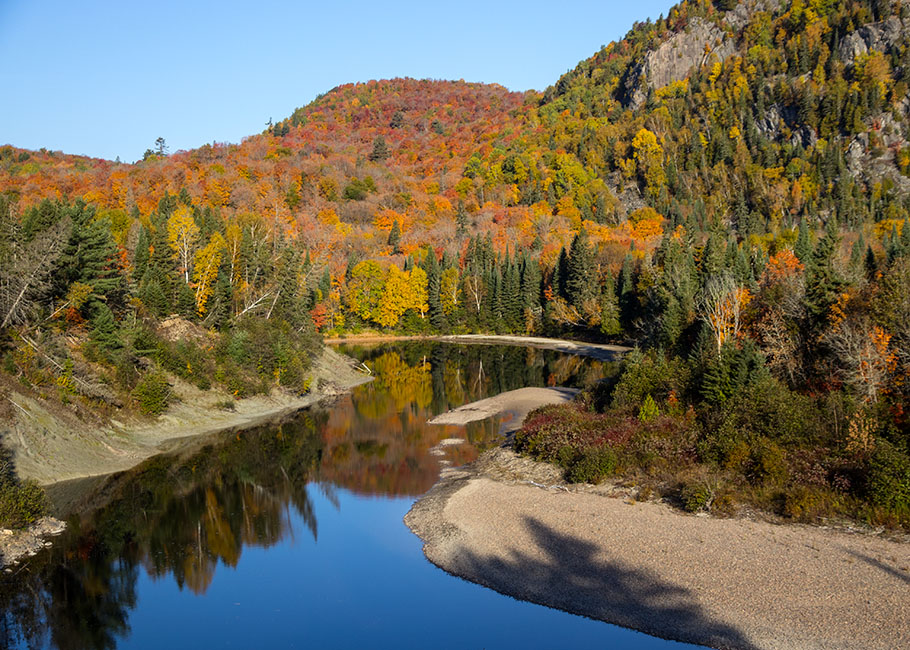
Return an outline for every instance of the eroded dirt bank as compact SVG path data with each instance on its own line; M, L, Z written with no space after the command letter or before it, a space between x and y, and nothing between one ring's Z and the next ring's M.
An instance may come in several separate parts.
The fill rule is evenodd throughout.
M367 376L355 370L353 361L327 348L312 368L315 390L309 394L300 396L274 391L271 395L232 400L228 394L218 390L201 391L178 380L175 390L181 399L158 418L111 420L106 426L92 427L59 411L51 412L41 401L20 393L5 396L15 407L13 421L3 423L0 430L7 429L2 440L15 454L17 472L23 478L31 478L44 485L125 470L158 453L176 451L196 438L221 431L250 428L289 414L369 380Z
M43 402L24 393L11 391L1 396L14 406L12 418L0 424L4 444L12 450L20 477L37 481L46 487L58 511L69 511L109 474L126 470L157 454L190 451L218 434L251 428L286 417L321 400L337 395L371 379L356 370L354 361L327 348L315 363L312 372L315 390L303 397L275 391L269 396L259 396L235 401L220 390L200 391L186 384L174 386L181 400L155 420L112 420L105 426L94 427L59 409L52 411ZM44 547L51 537L63 529L62 522L46 517L36 525L21 531L0 530L0 569ZM225 409L223 404L230 404L233 409Z
M910 544L888 541L874 536L795 525L780 525L743 519L722 519L685 515L663 504L606 496L604 488L565 486L556 468L518 457L508 449L495 449L465 468L451 470L407 515L404 522L425 541L424 552L433 563L451 573L509 595L665 637L720 648L761 649L893 648L910 646Z

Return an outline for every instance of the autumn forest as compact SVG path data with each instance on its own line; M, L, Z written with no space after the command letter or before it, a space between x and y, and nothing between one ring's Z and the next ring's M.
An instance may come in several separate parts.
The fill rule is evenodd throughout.
M302 393L311 389L308 371L322 338L359 334L514 333L622 343L633 347L616 379L595 385L573 404L538 411L515 442L522 452L562 465L570 479L593 482L615 474L678 497L684 508L728 514L743 502L800 522L843 516L900 529L910 521L910 7L890 0L685 0L656 21L642 22L539 92L459 81L396 79L339 86L238 144L216 143L172 153L162 137L134 164L0 146L0 366L4 375L48 399L114 414L122 408L157 416L168 407L174 377L205 390L216 385L239 398L276 389ZM177 321L191 333L177 340L165 333Z

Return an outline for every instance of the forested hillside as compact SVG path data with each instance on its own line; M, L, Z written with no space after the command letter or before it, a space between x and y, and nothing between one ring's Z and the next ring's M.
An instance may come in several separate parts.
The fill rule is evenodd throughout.
M906 522L910 508L907 396L910 367L910 97L910 6L890 0L701 0L681 3L657 21L637 24L622 41L609 44L539 94L471 83L400 79L339 87L239 144L217 144L170 154L163 139L133 165L6 147L0 148L0 319L4 333L3 370L38 390L160 411L166 378L175 374L201 385L224 385L238 396L280 385L304 390L308 355L319 334L375 330L414 333L483 331L555 334L632 341L649 352L632 360L618 392L593 400L623 432L567 442L553 451L570 469L606 445L624 448L647 430L638 452L618 456L671 484L713 485L709 502L728 484L766 506L810 519L824 511ZM160 322L173 313L190 322L193 336L169 337ZM666 478L667 466L710 468L711 479Z

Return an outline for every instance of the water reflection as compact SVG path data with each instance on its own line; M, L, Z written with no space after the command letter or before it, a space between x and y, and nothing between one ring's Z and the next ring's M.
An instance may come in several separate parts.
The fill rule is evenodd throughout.
M129 614L137 605L137 581L140 569L154 579L172 579L180 589L202 596L210 586L218 566L236 567L245 547L270 548L293 533L319 537L311 490L320 490L331 503L336 486L358 494L415 497L427 491L438 477L441 459L458 465L473 459L482 448L499 442L497 421L476 422L466 428L428 425L426 420L450 408L507 390L534 385L576 385L594 380L609 370L603 364L557 353L513 347L466 346L418 343L342 348L344 352L363 360L373 371L376 380L355 390L330 408L305 411L290 421L261 429L221 436L182 454L152 458L136 469L110 477L81 504L89 510L69 517L69 530L54 546L0 580L0 647L112 648L130 633ZM466 437L467 444L443 447L442 458L431 450L448 437ZM302 521L307 531L293 531L292 521Z

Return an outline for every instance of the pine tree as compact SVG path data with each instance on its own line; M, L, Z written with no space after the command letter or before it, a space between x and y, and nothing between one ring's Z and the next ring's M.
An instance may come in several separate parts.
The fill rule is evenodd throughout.
M831 306L837 302L841 290L844 285L844 281L839 275L834 267L834 257L837 251L840 238L833 220L829 220L825 234L818 243L812 255L806 274L806 304L811 318L817 326L822 326L827 319Z
M393 224L388 237L387 244L393 248L393 254L401 254L400 246L401 232L397 219Z
M582 227L573 240L568 257L568 271L566 281L566 289L568 300L575 308L581 310L584 305L590 301L596 300L598 294L597 281L595 274L595 267L594 252L588 241L587 231Z
M467 211L465 208L463 201L459 200L456 215L456 237L460 240L464 239L468 234L468 229L469 221Z
M109 307L103 302L95 302L92 307L93 313L91 324L90 338L97 348L106 354L114 351L122 347L122 342L119 337L116 324L113 313Z
M603 335L610 337L617 336L621 333L620 314L619 305L615 289L613 275L608 273L604 284L600 302L601 308L601 319L600 330Z
M95 210L79 200L66 211L71 220L70 235L62 253L58 259L54 275L55 287L59 295L64 295L73 282L91 285L93 296L115 304L123 297L123 283L116 261L118 251L110 232L110 222L106 219L95 219Z
M427 301L430 324L437 331L442 331L446 329L446 319L442 309L440 298L441 272L434 249L428 249L422 266L427 276Z
M810 239L808 225L803 217L800 221L797 239L793 251L796 257L805 265L809 264L809 259L812 254L812 245Z
M386 160L390 155L388 147L383 136L379 135L374 139L371 153L369 155L369 160L373 162L380 162Z

